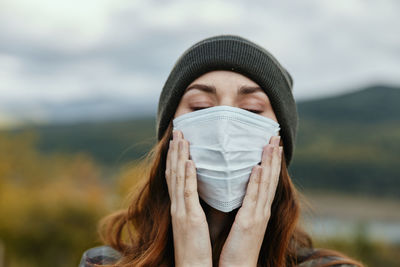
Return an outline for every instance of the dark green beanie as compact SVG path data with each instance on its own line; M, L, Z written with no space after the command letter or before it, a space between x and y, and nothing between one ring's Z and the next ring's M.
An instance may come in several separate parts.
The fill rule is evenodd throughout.
M163 87L159 100L156 122L156 133L158 140L161 140L169 124L173 118L184 92L188 85L201 75L214 70L227 70L236 72L248 77L259 85L266 92L281 128L280 133L284 146L286 162L288 167L293 155L298 124L298 115L295 101L292 94L293 81L291 76L288 72L268 51L256 44L248 40L238 36L230 35L219 35L202 40L192 46L184 52L176 62Z

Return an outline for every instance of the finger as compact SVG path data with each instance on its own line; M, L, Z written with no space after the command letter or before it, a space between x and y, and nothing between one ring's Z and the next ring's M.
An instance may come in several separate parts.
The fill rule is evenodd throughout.
M271 161L274 148L274 146L270 144L268 144L265 148L263 152L263 160L261 166L260 183L258 189L258 197L257 201L256 212L259 212L264 211L264 208L266 204L268 195L268 187L270 186L271 180L270 176L271 172Z
M168 190L170 198L171 198L172 194L171 187L171 177L170 173L171 169L171 150L172 144L171 146L172 140L170 140L166 159L165 180L166 179Z
M178 158L177 167L176 188L176 193L175 191L176 197L177 209L182 211L185 209L184 196L185 174L185 163L188 158L187 145L187 144L186 140L182 139L180 139L178 143Z
M280 136L272 136L269 141L269 145L268 143L267 147L270 146L275 146L273 145L279 146ZM266 165L269 161L271 159L268 159L269 154L267 153L263 153L266 151L263 151L262 157L262 161L261 163L263 164L260 164L266 166Z
M178 151L178 143L180 136L179 131L174 129L173 134L173 139L171 143L170 162L170 173L171 193L171 209L175 211L176 205L176 197L177 171Z
M174 140L171 141L170 154L170 169L169 176L170 174L171 193L171 206L176 207L176 170L177 154L176 141Z
M263 167L267 166L268 165L270 160L269 156L271 151L273 147L271 144L269 144L265 146L262 153L262 157L261 164L259 164Z
M196 169L193 161L191 160L186 160L185 165L185 183L184 196L186 211L189 213L198 211L199 208L201 208L197 188L197 180Z
M271 163L271 178L275 185L278 180L280 171L281 164L280 166L281 160L280 152L282 148L283 147L273 147L276 149L274 149L272 158Z
M270 207L273 201L275 194L277 185L279 181L280 172L281 168L281 155L282 147L275 147L275 149L272 160L271 167L271 184L269 188L268 189L268 194L267 207Z
M180 130L173 130L172 133L171 152L171 156L170 163L171 167L170 172L171 188L172 196L174 204L176 203L176 184L177 168L176 168L178 161L178 144L180 136L179 131Z
M258 189L260 181L261 168L259 165L255 165L252 170L247 187L245 196L242 205L242 207L246 209L251 214L253 214L256 206L258 194Z
M180 130L176 129L174 130L173 131L173 139L176 140L181 139L183 138L183 134Z

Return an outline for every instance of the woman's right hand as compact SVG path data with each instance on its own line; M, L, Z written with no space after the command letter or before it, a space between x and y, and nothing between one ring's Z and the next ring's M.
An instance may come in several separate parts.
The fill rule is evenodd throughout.
M197 189L197 179L195 166L193 161L189 159L189 142L183 138L183 132L174 129L173 138L170 142L167 158L166 169L165 174L167 182L169 194L171 201L171 212L174 244L175 262L175 266L212 266L212 254L209 230L205 214L200 204Z

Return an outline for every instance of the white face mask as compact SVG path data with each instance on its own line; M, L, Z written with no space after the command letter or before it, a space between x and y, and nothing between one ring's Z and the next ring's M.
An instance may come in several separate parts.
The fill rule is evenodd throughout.
M229 106L214 106L180 115L173 120L173 129L181 130L185 139L190 142L190 157L194 162L196 166L199 196L210 206L224 212L228 212L241 206L246 190L248 181L253 167L261 162L263 147L269 143L271 137L278 134L280 128L278 123L271 119L240 108Z

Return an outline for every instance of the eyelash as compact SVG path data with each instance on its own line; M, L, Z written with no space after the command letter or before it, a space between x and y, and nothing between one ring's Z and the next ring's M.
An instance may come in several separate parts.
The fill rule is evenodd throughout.
M262 111L247 109L245 109L245 110L258 114L262 113ZM193 109L192 107L193 111L200 110L208 107L194 107Z

